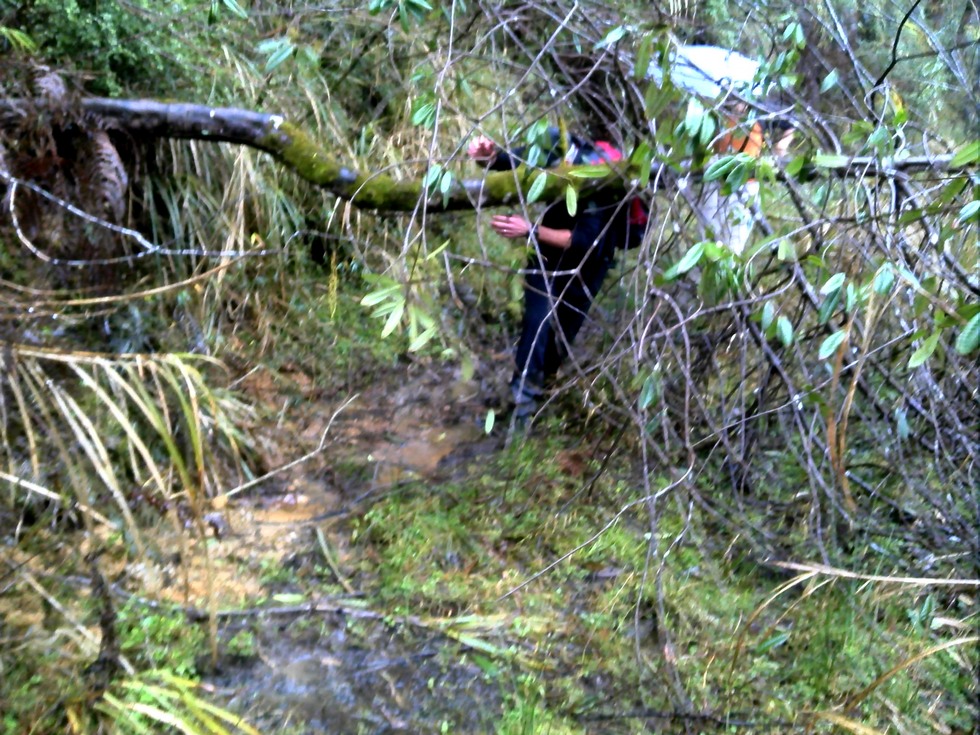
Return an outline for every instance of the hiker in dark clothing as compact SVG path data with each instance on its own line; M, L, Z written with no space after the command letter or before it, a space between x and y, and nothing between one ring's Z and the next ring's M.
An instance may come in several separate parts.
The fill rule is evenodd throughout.
M575 216L569 214L565 200L548 205L536 225L521 215L494 215L490 225L496 233L506 238L529 240L534 247L528 262L524 286L524 310L514 373L510 384L516 419L526 419L535 412L547 382L556 373L567 354L614 260L615 251L641 239L646 223L645 211L637 201L624 203L620 195L599 191L580 201ZM506 170L520 165L523 151L508 152L500 149L487 138L478 137L468 147L470 157L491 169ZM621 160L621 154L610 145L601 142L591 145L572 137L564 157L569 163L600 163ZM554 142L546 166L553 166L561 160L558 130L549 132Z

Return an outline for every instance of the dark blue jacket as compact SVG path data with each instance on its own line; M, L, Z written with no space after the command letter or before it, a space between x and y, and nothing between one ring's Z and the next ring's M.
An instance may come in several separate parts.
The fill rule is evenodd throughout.
M570 230L572 234L571 244L568 250L545 245L539 247L548 266L554 268L572 268L585 261L603 260L610 261L614 258L616 250L634 247L639 243L646 225L646 221L636 221L636 212L632 212L632 203L611 192L598 190L579 201L576 216L570 216L563 200L549 204L542 217L540 225L554 229ZM583 139L571 134L567 150L573 150L573 155L570 162L576 164L602 164L610 160L605 154ZM508 170L526 162L523 158L527 148L523 146L511 151L499 150L490 167L495 170ZM554 167L562 161L562 149L559 129L551 127L548 132L552 145L546 153L545 167Z

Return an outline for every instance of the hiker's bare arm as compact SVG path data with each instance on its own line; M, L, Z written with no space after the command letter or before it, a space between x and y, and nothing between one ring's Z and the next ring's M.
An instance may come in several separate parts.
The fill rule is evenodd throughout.
M497 234L510 239L527 238L533 227L529 221L520 215L494 215L491 220L491 226ZM572 231L567 229L557 229L541 226L537 226L536 233L538 242L555 247L566 249L572 244Z

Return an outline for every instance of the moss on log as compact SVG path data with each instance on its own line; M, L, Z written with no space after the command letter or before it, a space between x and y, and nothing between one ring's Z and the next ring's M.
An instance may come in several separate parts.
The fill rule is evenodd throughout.
M231 108L220 108L197 105L166 103L149 100L117 100L102 98L90 98L81 101L84 112L106 120L111 119L122 128L148 136L237 143L267 152L303 179L363 208L382 211L412 212L424 201L428 211L449 211L514 204L544 172L519 168L513 171L490 172L478 178L454 180L448 192L434 191L423 196L426 188L421 180L402 181L385 174L357 172L341 163L306 132L281 116ZM624 187L627 177L606 167L593 171L594 177L571 179L568 174L575 169L566 167L547 171L548 179L540 196L545 199L559 198L570 181L578 188L584 185Z

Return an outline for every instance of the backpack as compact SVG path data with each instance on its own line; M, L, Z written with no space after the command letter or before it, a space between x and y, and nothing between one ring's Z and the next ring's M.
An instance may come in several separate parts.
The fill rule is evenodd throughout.
M649 209L640 196L632 196L627 202L624 226L625 231L619 239L618 249L628 250L636 248L641 244L649 221ZM572 137L572 143L579 149L574 158L574 162L583 164L598 165L620 161L623 157L622 152L607 141L596 141L591 145L577 137Z

